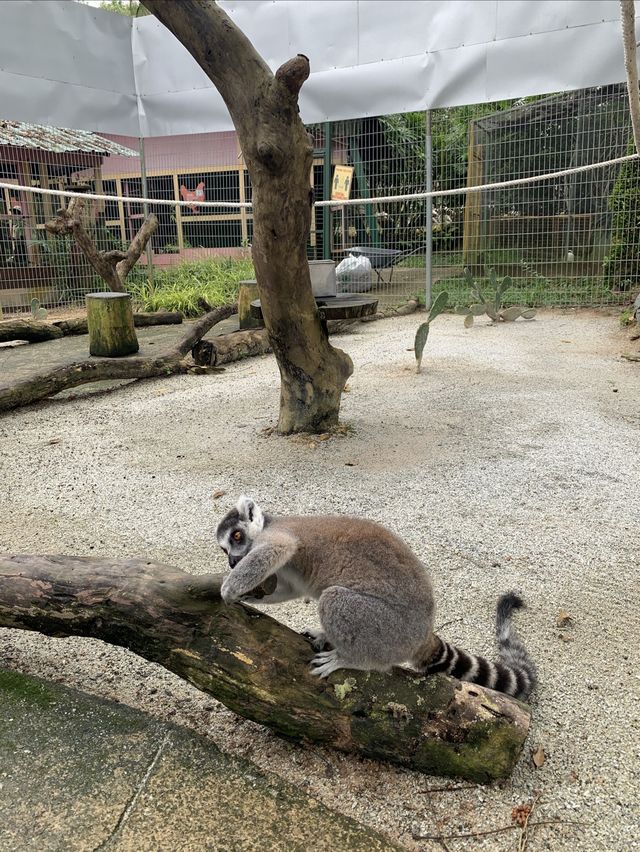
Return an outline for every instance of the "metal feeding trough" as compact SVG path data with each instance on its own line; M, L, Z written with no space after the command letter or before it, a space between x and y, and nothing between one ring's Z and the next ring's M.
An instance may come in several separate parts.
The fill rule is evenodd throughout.
M373 299L368 296L353 294L337 294L335 267L334 261L310 261L309 264L313 294L322 320L347 319L355 319L374 314L378 304L378 299ZM253 318L262 320L261 304L259 299L251 301L250 312Z

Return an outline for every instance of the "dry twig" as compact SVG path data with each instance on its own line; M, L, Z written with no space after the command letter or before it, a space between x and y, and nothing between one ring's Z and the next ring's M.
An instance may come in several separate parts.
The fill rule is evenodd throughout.
M479 837L502 833L518 829L519 825L515 825L502 826L495 829L490 829L481 831L446 835L413 835L414 840L431 840L439 842L446 840L477 839ZM584 826L585 822L575 821L554 820L541 820L534 823L530 823L528 827L531 828L548 825L575 826Z

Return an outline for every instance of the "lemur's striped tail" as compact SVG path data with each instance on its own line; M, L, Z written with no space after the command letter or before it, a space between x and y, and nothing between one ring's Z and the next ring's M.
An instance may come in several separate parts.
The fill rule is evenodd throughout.
M536 685L536 669L522 642L512 628L511 617L514 610L524 606L522 599L516 593L510 592L500 597L497 604L496 623L496 631L499 647L499 662L493 663L479 656L474 656L456 647L436 636L440 644L426 669L427 673L443 672L462 680L479 684L523 700L527 698Z

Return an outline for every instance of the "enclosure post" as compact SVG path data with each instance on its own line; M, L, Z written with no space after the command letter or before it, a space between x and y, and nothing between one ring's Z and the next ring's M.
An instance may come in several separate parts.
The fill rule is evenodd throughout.
M426 309L430 308L432 301L432 258L433 236L433 198L429 195L426 199L425 210L426 221L425 226L426 237L425 268L425 299ZM425 115L425 182L426 192L432 192L433 188L432 123L431 110L426 110Z
M144 199L148 198L148 186L146 168L144 138L139 136L139 145L142 194ZM147 264L147 270L150 283L153 283L153 255L151 239L149 239L146 246ZM143 212L146 220L149 215L149 206L146 200L143 203Z
M324 122L324 155L323 178L323 200L327 201L331 198L332 176L332 122ZM325 206L322 213L323 219L323 259L330 260L332 256L331 247L331 207ZM315 209L311 214L315 216Z

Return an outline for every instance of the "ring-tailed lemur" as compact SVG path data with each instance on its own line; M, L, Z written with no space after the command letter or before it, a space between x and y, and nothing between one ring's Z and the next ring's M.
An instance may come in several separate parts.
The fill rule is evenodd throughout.
M318 653L311 659L313 673L323 677L340 668L386 671L405 662L426 673L441 672L525 699L536 684L535 666L511 627L511 612L524 604L515 593L505 594L498 600L496 626L500 660L494 663L454 647L433 633L435 606L428 571L401 539L376 523L364 519L342 516L269 516L252 500L242 495L237 504L219 523L216 535L232 570L222 583L221 596L226 603L259 598L262 603L277 603L301 597L317 598L322 630L307 630ZM332 649L322 650L328 642Z

